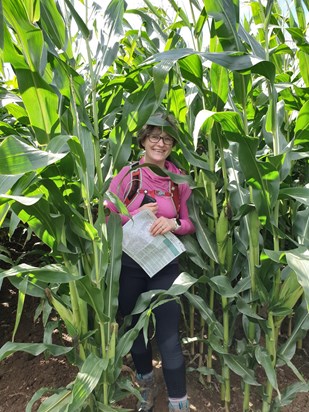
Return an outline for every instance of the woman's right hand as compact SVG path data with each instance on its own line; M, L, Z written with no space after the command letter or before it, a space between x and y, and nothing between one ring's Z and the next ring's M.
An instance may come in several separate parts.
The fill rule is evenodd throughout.
M145 204L139 208L139 212L140 211L147 209L151 211L152 213L156 214L158 210L158 206L156 201L155 203L149 203Z

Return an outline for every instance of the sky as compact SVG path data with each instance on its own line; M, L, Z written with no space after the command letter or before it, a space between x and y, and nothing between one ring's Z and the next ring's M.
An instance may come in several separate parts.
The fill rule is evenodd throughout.
M288 17L290 10L295 11L295 7L294 4L294 0L277 0L279 4L284 15ZM240 21L244 15L249 17L251 13L250 0L239 0L240 6ZM161 7L168 12L171 11L171 17L173 17L174 11L168 0L150 0L152 5ZM191 0L175 0L176 3L185 11L186 15L191 16L191 12L192 8L190 6ZM145 2L142 0L125 0L127 4L127 9L133 9L145 6ZM87 0L89 7L93 1L99 4L102 9L108 5L110 0L106 0L102 3L100 0ZM84 9L83 0L75 0L75 7L81 11ZM133 27L135 20L139 29L139 22L138 18L133 15L130 15L130 22ZM259 1L266 6L268 0L252 0L255 1ZM202 4L203 4L203 0L195 0ZM195 17L198 17L199 13L198 11ZM307 16L307 21L309 21L309 16ZM83 17L83 13L82 11L81 15ZM292 14L296 15L295 12ZM193 7L194 11L196 9Z
M250 13L250 5L249 7L250 0L239 0L241 6L240 9L241 13L246 14ZM190 0L176 0L177 5L178 4L185 10L186 14L190 15ZM286 12L290 6L292 9L294 4L293 0L278 0L279 3L283 11ZM143 6L145 3L141 0L126 0L128 8L135 8ZM165 9L167 7L173 9L169 5L167 0L153 0L150 2L154 5L161 7ZM267 3L267 0L262 0L262 3ZM203 0L199 0L200 3L203 3Z
M151 0L151 3L156 6L163 8L172 19L175 12L170 4L168 0ZM240 21L242 21L245 15L249 20L251 13L250 0L239 0L240 6ZM288 17L291 9L292 11L295 9L294 4L294 0L277 0L284 16ZM183 9L185 13L191 21L192 11L192 7L190 7L191 0L175 0L176 3ZM128 9L141 7L145 6L144 0L126 0L127 6ZM134 17L134 15L130 15L129 21L132 27L138 29L140 26L140 21L138 17ZM187 37L182 30L182 35L186 38L188 43L188 47L193 47L190 41L191 35L188 31L188 35ZM266 6L268 0L258 0ZM197 19L200 12L193 8L196 12L195 18ZM286 39L290 38L290 34L285 33ZM201 4L203 4L203 0L196 0ZM207 36L206 32L203 34ZM306 19L309 21L309 18Z
M175 12L170 4L169 0L150 0L151 4L155 6L161 7L165 10L172 21L175 14ZM245 15L249 21L251 13L250 0L239 0L240 6L240 21L242 21ZM175 0L175 3L179 5L184 11L188 18L192 21L192 7L190 7L191 0ZM289 8L294 9L294 0L277 0L280 6L284 16L289 17ZM125 16L133 29L139 30L141 26L141 19L135 14L127 14ZM146 5L143 0L125 0L127 4L127 9L134 9L142 7ZM186 28L181 31L182 36L186 39L187 47L195 48L192 38L192 33ZM84 0L75 0L74 4L81 17L85 18L85 4ZM99 0L87 0L86 4L88 4L88 10L91 10L92 1L100 5L101 11L103 13L110 0L101 1ZM252 0L255 1L259 1L266 6L268 0ZM193 8L196 12L195 19L196 21L200 12L194 7ZM207 30L205 30L203 35L206 42L208 37ZM95 38L91 44L91 48L96 47ZM290 39L289 33L285 32L286 40ZM202 5L203 5L203 0L196 0ZM189 35L185 32L186 29ZM306 21L309 21L308 17Z

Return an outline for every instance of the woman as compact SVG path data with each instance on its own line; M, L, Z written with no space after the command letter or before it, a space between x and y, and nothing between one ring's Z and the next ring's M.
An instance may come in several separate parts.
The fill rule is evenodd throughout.
M126 205L132 216L147 208L156 215L156 219L149 230L153 236L162 235L170 231L178 235L193 233L195 229L189 217L186 203L191 193L190 187L186 184L175 185L168 176L161 177L148 167L139 168L137 174L130 171L130 167L126 165L111 182L110 191L116 194ZM189 412L189 406L186 389L185 364L180 342L179 334L180 306L174 300L160 306L154 310L156 321L156 337L162 361L163 371L169 398L169 411ZM122 316L130 315L140 294L147 291L157 289L168 289L179 275L177 258L151 278L147 274L136 262L127 255L123 253L122 266L120 277L119 306ZM144 156L139 163L155 165L174 173L180 173L179 169L167 159L176 143L173 137L165 131L175 126L168 119L161 115L154 117L153 125L151 120L139 133L138 139L140 146L145 149ZM146 345L141 332L132 347L131 352L137 372L137 380L141 387L141 393L144 400L138 407L138 411L148 412L153 410L155 394L152 366L152 352L150 343ZM117 212L116 207L109 201L108 206L113 212ZM122 224L126 223L129 218L121 214ZM138 319L136 315L131 323L133 327ZM133 187L138 180L138 189Z

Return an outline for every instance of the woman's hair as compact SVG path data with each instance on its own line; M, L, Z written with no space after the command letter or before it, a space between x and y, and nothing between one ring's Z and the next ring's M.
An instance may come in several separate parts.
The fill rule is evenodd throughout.
M166 131L170 136L168 128L173 131L171 136L173 139L173 146L175 146L176 142L174 135L177 134L176 122L174 117L171 115L166 115L162 113L157 113L157 114L150 116L147 123L140 129L137 136L137 140L140 148L144 148L143 144L147 136L156 128L161 128L163 131L166 127Z

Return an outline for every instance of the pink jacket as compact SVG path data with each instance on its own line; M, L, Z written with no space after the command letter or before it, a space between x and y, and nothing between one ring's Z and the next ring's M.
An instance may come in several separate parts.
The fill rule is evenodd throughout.
M175 234L182 235L193 233L195 231L195 227L189 217L187 205L187 201L191 194L191 190L187 184L183 183L178 185L180 203L179 216L181 227L175 231ZM153 190L165 192L169 192L170 188L170 178L166 176L164 177L157 175L149 167L145 167L140 169L141 182L140 189L152 191ZM117 195L122 203L130 191L131 181L131 173L128 173L130 166L125 166L112 180L109 189L109 191ZM175 218L177 214L175 205L171 197L155 194L154 196L158 205L157 217L164 216L168 218ZM139 208L144 196L144 193L138 193L127 207L131 215L135 215L140 211ZM165 161L165 167L169 172L180 174L179 170L171 161ZM108 201L105 205L113 212L119 213L116 207L112 202ZM120 214L123 224L129 220L129 217ZM144 158L142 158L139 163L144 163Z

